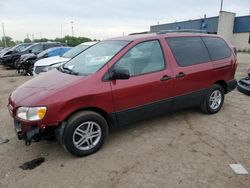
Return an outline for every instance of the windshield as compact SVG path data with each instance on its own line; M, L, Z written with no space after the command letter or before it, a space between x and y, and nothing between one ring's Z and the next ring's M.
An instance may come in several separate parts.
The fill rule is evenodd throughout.
M37 58L42 58L44 55L52 50L55 50L52 48L45 50L41 52L37 55Z
M18 45L17 45L13 47L9 50L14 51L15 51L19 52L26 48L27 47L31 45L29 44L20 44Z
M19 51L23 52L28 50L37 44L33 44L31 45L30 45L26 47Z
M87 75L92 74L96 72L124 47L130 42L126 41L103 41L89 48L74 58L64 65L62 68L69 69L78 74L79 75Z
M68 51L64 54L63 55L62 57L66 58L70 58L70 59L76 56L91 46L87 45L81 45L81 44L77 46Z

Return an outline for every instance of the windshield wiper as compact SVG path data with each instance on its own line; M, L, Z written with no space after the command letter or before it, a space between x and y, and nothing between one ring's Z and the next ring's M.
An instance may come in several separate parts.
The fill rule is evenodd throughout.
M76 75L80 74L79 73L69 68L64 66L65 65L59 66L62 68L60 68L62 72L67 72L69 74Z

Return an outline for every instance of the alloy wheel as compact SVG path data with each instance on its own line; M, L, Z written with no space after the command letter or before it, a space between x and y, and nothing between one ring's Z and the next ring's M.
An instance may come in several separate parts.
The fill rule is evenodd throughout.
M222 94L220 90L214 90L210 96L209 101L209 105L211 109L215 110L219 108L221 104L222 100Z
M99 142L101 138L102 134L100 125L97 123L92 121L88 121L81 124L76 128L73 134L73 143L76 148L84 151L89 150L96 146Z

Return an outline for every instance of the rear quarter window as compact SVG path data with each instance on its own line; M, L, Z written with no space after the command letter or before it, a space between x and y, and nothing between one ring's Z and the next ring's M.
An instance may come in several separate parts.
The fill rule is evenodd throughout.
M207 47L211 57L212 61L219 60L227 58L231 56L231 50L224 40L220 38L216 37L202 37L202 39Z
M204 43L201 39L200 37L175 37L173 38L167 38L166 40L169 45L178 65L184 67L202 63L205 63L211 61L210 58L209 54L206 47Z

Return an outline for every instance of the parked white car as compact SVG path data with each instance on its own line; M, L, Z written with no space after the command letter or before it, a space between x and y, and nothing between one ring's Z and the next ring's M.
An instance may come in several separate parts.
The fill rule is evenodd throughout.
M87 49L92 46L96 44L98 42L85 42L71 49L61 56L56 56L42 59L35 62L33 71L33 75L35 76L43 72L46 72L50 70L58 67L62 65L71 59Z

